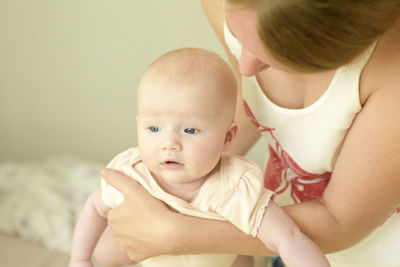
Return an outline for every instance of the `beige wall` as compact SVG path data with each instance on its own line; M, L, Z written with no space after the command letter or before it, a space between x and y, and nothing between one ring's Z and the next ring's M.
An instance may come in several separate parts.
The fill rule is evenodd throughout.
M105 162L117 153L128 147L136 145L135 121L136 99L136 88L141 73L152 60L166 51L180 47L191 46L206 48L224 54L202 12L199 1L195 0L148 0L144 1L126 0L115 1L103 0L0 0L0 161L9 160L31 160L54 155L70 154ZM261 163L262 159L260 148L251 152L251 157Z

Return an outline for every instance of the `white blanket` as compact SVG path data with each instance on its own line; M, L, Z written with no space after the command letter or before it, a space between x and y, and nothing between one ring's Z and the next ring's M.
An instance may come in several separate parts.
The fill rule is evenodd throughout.
M100 170L105 165L68 157L58 157L36 162L24 163L6 162L0 163L0 230L8 234L17 235L22 238L42 243L45 247L69 253L75 221L87 197L100 183Z

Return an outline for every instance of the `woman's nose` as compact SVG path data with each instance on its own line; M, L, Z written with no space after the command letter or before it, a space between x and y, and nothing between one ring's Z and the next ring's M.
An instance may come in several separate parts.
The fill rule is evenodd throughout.
M265 70L268 65L253 55L252 53L248 51L244 48L242 48L241 55L239 63L239 67L240 73L244 76L251 76L255 75L260 72L260 71Z

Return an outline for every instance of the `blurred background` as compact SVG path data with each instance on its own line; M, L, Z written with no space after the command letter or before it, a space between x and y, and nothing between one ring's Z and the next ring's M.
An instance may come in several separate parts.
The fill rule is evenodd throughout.
M163 1L153 0L141 1L123 0L119 1L91 0L78 1L42 0L35 1L19 0L0 0L0 161L9 160L24 161L63 154L75 155L106 163L117 153L136 144L135 114L136 110L136 87L143 71L154 59L167 51L181 47L199 47L215 51L225 58L224 52L201 10L200 1L176 0ZM261 163L257 152L253 150L251 157Z
M3 267L13 267L66 266L73 228L81 207L90 192L99 185L99 170L118 153L137 144L135 123L136 109L136 87L145 68L156 58L167 51L183 47L199 47L214 51L226 59L223 50L201 10L200 1L178 0L115 1L95 0L0 0L0 258ZM249 153L248 157L263 167L263 144L261 140Z

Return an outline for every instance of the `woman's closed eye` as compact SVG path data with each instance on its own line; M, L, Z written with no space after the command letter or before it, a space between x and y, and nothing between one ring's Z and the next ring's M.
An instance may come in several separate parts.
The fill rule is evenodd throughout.
M185 133L190 134L195 134L199 132L200 130L193 128L185 128L184 131Z

